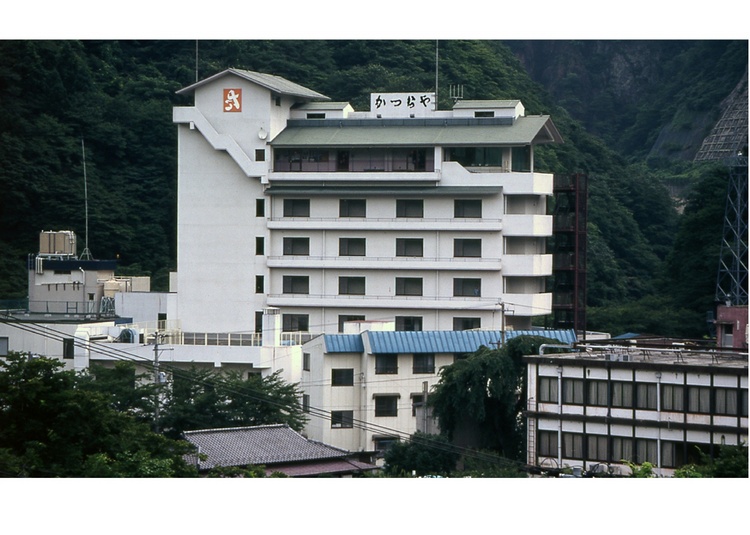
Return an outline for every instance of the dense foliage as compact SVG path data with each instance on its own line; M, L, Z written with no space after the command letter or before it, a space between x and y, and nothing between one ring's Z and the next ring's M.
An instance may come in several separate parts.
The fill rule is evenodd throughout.
M152 431L149 425L112 406L112 397L85 387L87 380L70 371L63 371L61 362L42 357L32 358L12 352L0 365L0 475L4 477L187 477L197 475L194 468L186 463L182 456L193 449L187 442L171 439Z
M525 407L525 366L522 361L523 355L536 354L541 344L560 344L556 340L531 336L521 336L510 339L501 349L481 348L469 356L441 369L440 378L427 400L444 434L455 442L462 443L469 442L474 449L486 449L497 453L510 460L523 461L525 449L525 430L521 412Z
M231 66L276 74L366 110L370 92L435 89L435 41L91 41L0 41L0 241L0 298L23 298L26 294L25 257L36 250L40 230L72 229L79 235L79 252L85 241L83 149L89 198L89 248L96 258L118 258L122 274L151 274L153 290L166 290L169 271L176 269L176 131L171 119L172 106L189 104L176 90ZM679 236L690 236L688 213L680 217L673 201L690 193L692 187L705 187L713 200L722 198L727 174L678 162L707 132L719 114L719 103L739 82L747 65L747 41L519 42L449 40L438 42L440 109L450 108L449 85L462 84L465 99L520 98L529 114L550 114L566 142L538 149L535 159L538 170L560 173L586 172L589 176L589 255L588 270L591 329L633 329L620 323L622 309L656 296L662 305L647 323L662 334L705 335L704 313L711 305L721 236L715 219L700 231L700 248ZM658 141L661 131L674 134L669 139L692 139L673 151ZM677 330L658 321L664 314L681 318ZM677 179L681 184L676 194L665 186ZM670 278L675 264L680 268L679 278Z

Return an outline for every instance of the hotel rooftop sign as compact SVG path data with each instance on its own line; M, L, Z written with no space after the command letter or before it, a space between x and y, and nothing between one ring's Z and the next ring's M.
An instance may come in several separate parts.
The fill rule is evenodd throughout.
M371 93L371 112L383 117L425 117L435 110L435 93L425 92L421 93Z

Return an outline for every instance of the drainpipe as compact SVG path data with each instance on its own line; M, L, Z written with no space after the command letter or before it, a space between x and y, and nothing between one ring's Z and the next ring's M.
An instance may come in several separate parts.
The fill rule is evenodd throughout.
M657 450L657 470L660 476L661 474L661 444L662 440L661 435L661 429L662 431L661 422L660 383L662 375L658 370L655 374L657 381L657 390L656 394L657 408L657 420L659 423L658 427Z
M558 456L558 467L562 467L562 367L558 365L557 369L558 381L558 434L557 438L558 446L557 444Z

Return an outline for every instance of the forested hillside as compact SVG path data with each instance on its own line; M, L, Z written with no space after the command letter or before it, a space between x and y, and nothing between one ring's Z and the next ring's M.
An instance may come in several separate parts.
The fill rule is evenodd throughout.
M168 272L176 268L176 129L171 119L173 105L190 104L174 91L231 66L276 74L364 110L371 91L434 91L436 41L274 41L0 41L0 299L26 296L26 255L37 250L40 230L72 229L78 234L80 250L84 239L84 190L82 150L85 146L89 204L89 247L95 258L119 258L122 273L151 274L153 289L166 289ZM704 137L718 116L720 102L741 81L747 67L747 41L683 42L557 42L439 41L439 107L450 108L449 85L462 84L465 99L520 98L529 113L551 114L566 143L538 151L537 169L559 173L583 172L589 174L589 329L636 330L688 336L703 336L705 311L712 306L727 175L725 166L690 164L689 147L648 156L662 129L679 127L691 131L690 140ZM665 184L678 182L691 200L680 216ZM701 234L684 236L691 224L701 227Z

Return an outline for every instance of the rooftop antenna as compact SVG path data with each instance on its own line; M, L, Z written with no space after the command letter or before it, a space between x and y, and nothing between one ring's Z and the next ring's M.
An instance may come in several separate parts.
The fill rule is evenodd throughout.
M435 111L439 110L438 109L438 71L439 51L439 47L438 45L440 41L436 40L435 59Z
M85 246L83 251L81 255L81 260L91 260L92 256L88 246L88 205L87 182L84 140L82 136L81 140L82 148L83 169L84 177L84 189L85 211Z
M460 100L464 98L463 91L463 83L458 85L450 85L449 92L450 90L450 98L454 101L454 105Z

